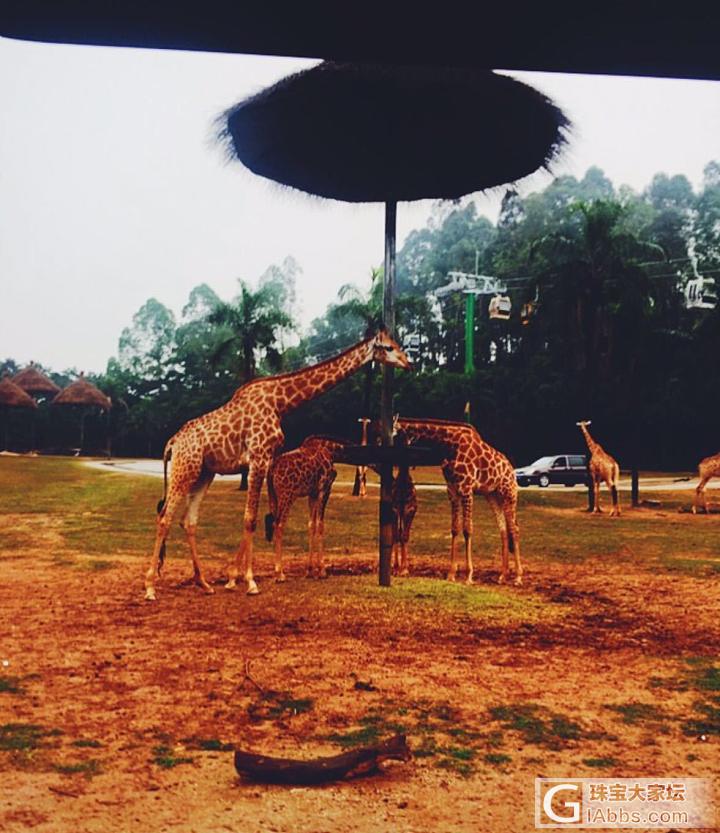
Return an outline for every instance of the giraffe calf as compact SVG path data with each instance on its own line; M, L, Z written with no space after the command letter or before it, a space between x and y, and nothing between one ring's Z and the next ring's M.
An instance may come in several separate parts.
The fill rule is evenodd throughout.
M393 479L392 492L393 534L392 567L395 574L402 576L409 576L408 545L411 527L417 510L417 501L416 490L408 466L400 466L397 477Z
M342 440L319 435L307 437L299 448L286 452L275 459L268 475L268 490L270 513L265 517L266 539L275 543L275 579L279 582L286 581L282 560L282 542L284 530L291 507L298 497L308 497L309 511L308 529L309 551L306 577L326 578L327 573L324 561L324 513L333 483L337 475L333 462L333 454L346 443Z

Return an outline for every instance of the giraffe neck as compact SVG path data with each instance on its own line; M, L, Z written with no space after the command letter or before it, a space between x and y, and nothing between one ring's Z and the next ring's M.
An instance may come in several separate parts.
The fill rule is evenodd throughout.
M399 428L405 433L407 437L413 440L420 440L424 439L452 446L456 444L459 440L458 431L458 426L446 424L429 422L407 422L401 419L399 422Z
M257 380L239 390L247 391L249 387L257 385L259 394L274 406L277 413L281 416L296 408L304 402L313 399L335 386L354 373L361 367L373 359L374 336L360 342L334 358L295 372Z
M585 438L588 448L591 453L591 455L597 452L602 452L601 446L595 441L593 439L589 433L586 426L580 426Z
M368 443L368 427L369 419L362 419L362 430L361 445L365 447Z

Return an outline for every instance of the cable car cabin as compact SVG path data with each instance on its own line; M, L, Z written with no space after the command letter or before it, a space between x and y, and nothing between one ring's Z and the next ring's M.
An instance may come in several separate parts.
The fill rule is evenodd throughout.
M686 307L689 309L712 309L716 307L717 303L717 295L715 291L715 280L712 278L704 278L699 276L696 278L690 279L685 286Z
M510 298L508 296L496 295L490 301L488 309L490 319L509 320L512 306Z

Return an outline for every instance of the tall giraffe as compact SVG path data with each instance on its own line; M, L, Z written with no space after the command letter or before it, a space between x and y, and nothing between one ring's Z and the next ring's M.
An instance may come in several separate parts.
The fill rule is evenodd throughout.
M601 447L591 436L586 427L592 422L588 420L575 423L581 428L591 456L589 463L589 469L594 491L594 512L598 513L602 512L599 501L600 495L600 482L604 481L612 496L613 508L610 516L621 514L618 495L619 466L616 460Z
M707 498L705 488L708 481L713 477L720 477L720 453L702 459L698 465L698 474L700 479L696 488L692 511L694 515L701 501L706 514L708 511Z
M309 509L308 531L309 549L306 577L325 578L327 574L324 562L324 516L326 507L337 472L333 463L333 454L349 443L343 439L321 435L312 435L304 440L300 447L282 454L274 460L268 473L267 480L270 512L265 517L266 539L271 542L274 537L275 561L275 579L279 582L285 581L282 559L282 543L285 525L293 503L299 497L308 497Z
M252 571L253 541L262 486L269 467L284 439L280 421L283 416L303 403L322 394L371 361L407 368L411 365L402 350L384 329L333 358L296 372L256 379L240 387L226 404L187 423L167 442L163 457L166 476L165 493L158 516L154 549L145 577L145 599L155 600L154 583L159 574L165 540L176 509L183 505L182 525L185 530L194 568L193 581L209 593L213 592L203 574L197 555L196 531L201 503L215 475L237 473L243 464L249 466L243 537L233 562L229 563L227 589L235 589L242 561L248 594L259 593ZM167 478L167 461L173 456L169 485Z
M396 418L394 425L397 436L412 442L423 440L445 449L448 455L442 466L451 507L451 538L450 567L447 578L451 581L455 580L457 570L456 555L456 538L459 533L462 513L462 528L465 541L466 583L471 584L473 579L472 544L473 519L472 514L474 494L484 494L492 510L501 536L501 569L498 581L503 584L508 578L509 552L513 552L515 560L515 585L521 585L523 572L520 560L520 533L517 518L518 489L514 469L508 459L482 439L474 427L468 423L434 419L402 418Z

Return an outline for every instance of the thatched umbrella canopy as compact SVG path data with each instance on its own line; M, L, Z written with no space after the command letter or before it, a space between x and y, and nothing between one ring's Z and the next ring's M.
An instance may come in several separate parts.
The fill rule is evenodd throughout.
M105 411L111 409L111 401L109 397L103 393L94 385L84 378L84 374L82 372L79 378L70 384L56 395L52 402L53 405L73 405L93 407L98 407Z
M455 198L515 181L552 162L564 145L570 125L562 111L537 90L511 78L475 68L367 65L326 61L293 75L230 108L220 118L220 135L227 143L229 153L252 171L280 183L320 196L352 202L381 201L386 204L384 291L384 323L390 332L394 331L395 234L397 201L431 198ZM392 547L391 464L382 465L380 516L380 584L390 585L390 556ZM392 444L392 369L384 366L381 414L384 444Z
M564 144L570 124L560 109L534 88L492 71L463 68L401 67L325 62L288 77L236 105L221 116L221 133L228 141L231 153L253 172L312 194L350 202L416 200L430 198L454 198L515 181L550 163Z
M34 362L31 362L29 366L20 371L13 377L12 381L25 391L33 395L55 395L62 389L57 385L35 366Z
M0 382L0 407L5 413L3 438L4 442L3 448L7 449L8 445L8 422L7 411L12 408L18 408L37 409L37 404L33 398L20 387L11 380L8 375L5 375Z
M99 408L106 412L110 410L112 404L110 398L102 392L85 378L82 372L79 378L62 390L52 401L51 405L74 406L81 408L80 425L80 440L79 449L82 450L84 442L84 426L87 415L92 408Z
M26 408L37 409L37 404L34 399L19 386L7 376L4 376L0 382L0 405L4 407Z

